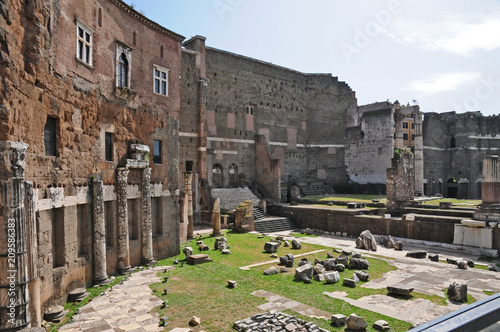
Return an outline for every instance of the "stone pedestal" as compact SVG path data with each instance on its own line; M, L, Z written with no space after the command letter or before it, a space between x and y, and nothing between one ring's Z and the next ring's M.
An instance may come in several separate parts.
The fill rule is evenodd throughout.
M220 198L217 198L213 208L212 218L213 230L212 236L220 236L221 234L221 224L220 205Z
M128 272L131 268L130 263L129 238L128 221L127 189L127 182L129 170L124 168L118 170L117 177L117 196L118 214L117 212L118 220L118 267L119 273L124 274Z
M92 203L93 211L94 233L93 240L94 238L94 282L98 284L105 283L108 279L106 265L106 244L105 221L104 210L103 183L96 174L93 179L92 184Z
M151 168L144 168L142 175L142 191L141 195L142 203L142 259L144 264L149 265L154 264L153 247L152 220L151 201L151 180L150 182L151 174Z

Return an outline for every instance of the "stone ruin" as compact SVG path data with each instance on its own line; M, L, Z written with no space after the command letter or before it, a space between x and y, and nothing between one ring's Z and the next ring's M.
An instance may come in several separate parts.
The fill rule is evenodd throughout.
M392 161L391 167L387 167L386 176L387 200L387 208L390 210L396 210L407 205L414 200L415 188L415 174L414 157L412 153L405 149L395 149L394 155Z
M498 156L486 156L483 162L482 189L482 203L475 212L474 219L462 220L460 224L455 224L454 233L454 244L470 246L488 249L494 248L494 241L500 234L500 162ZM498 256L498 251L490 252L486 250L482 253L487 256Z
M235 215L235 221L234 230L238 232L250 232L255 230L253 211L253 201L246 201L239 205L236 210Z
M364 249L373 251L377 251L377 244L375 238L370 232L369 230L364 230L357 239L356 242L356 248L359 249Z
M328 330L319 327L313 323L300 319L292 315L280 312L267 312L269 313L258 314L249 318L238 321L234 323L234 328L238 331L260 331L264 332L271 331L320 332L328 332Z

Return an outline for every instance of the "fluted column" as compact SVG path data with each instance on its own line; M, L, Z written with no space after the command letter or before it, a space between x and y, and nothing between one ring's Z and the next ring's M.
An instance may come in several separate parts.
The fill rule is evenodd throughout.
M23 143L5 141L0 143L0 254L0 284L1 288L0 301L0 330L17 331L30 324L29 299L28 283L30 279L29 273L28 241L27 226L25 208L25 200L26 196L24 174L26 165L25 160L28 145Z
M98 284L105 283L108 279L106 265L106 236L105 227L104 204L104 190L103 183L98 176L94 176L92 183L92 194L93 192L92 201L93 212L94 232L94 281Z
M120 168L117 173L117 194L118 216L118 270L122 275L130 270L130 260L129 241L128 218L127 193L127 182L129 171L127 168Z
M151 200L151 168L145 168L142 173L142 193L141 197L142 201L142 257L143 263L149 265L154 263L153 248L152 223Z
M188 239L192 239L194 235L193 216L193 196L192 187L193 173L189 172L185 174L185 188L188 198L187 206L188 208L188 218L187 237Z

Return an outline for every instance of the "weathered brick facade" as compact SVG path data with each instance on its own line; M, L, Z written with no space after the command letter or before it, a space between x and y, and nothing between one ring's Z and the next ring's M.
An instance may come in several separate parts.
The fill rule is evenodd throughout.
M272 159L278 160L281 170L281 181L286 184L298 182L318 182L330 185L347 182L348 178L345 170L344 149L345 109L356 105L355 94L347 84L328 74L306 74L254 59L205 46L205 38L198 36L184 43L186 50L183 54L182 111L180 135L181 149L180 164L182 169L186 163L193 162L196 168L203 169L201 179L214 187L230 187L253 183L258 187L267 187L259 182L256 161L261 159L256 145L261 135L268 146ZM267 190L271 198L279 199L279 191ZM201 157L207 161L200 162Z
M479 112L470 112L459 114L450 112L446 113L425 113L423 125L425 172L425 195L432 195L440 193L447 197L452 197L464 199L469 198L481 199L481 187L483 166L483 159L489 155L498 155L500 150L500 116L484 116Z
M7 325L4 293L0 306L1 328L17 329L30 324L37 327L45 309L51 305L65 302L67 293L79 287L90 286L118 272L124 272L131 266L149 263L156 259L179 253L179 168L179 119L181 88L181 43L184 38L147 19L119 0L64 1L26 0L0 1L0 93L0 139L3 156L23 156L22 165L10 157L2 158L0 180L5 191L0 195L2 240L7 229L7 217L15 220L20 240L36 233L36 241L30 241L28 259L18 259L18 271L31 270L28 280L19 272L19 320L13 325ZM12 199L33 206L32 213L17 213L22 206L12 206ZM29 146L24 154L16 142L21 142ZM31 315L22 316L23 305ZM29 294L30 301L22 305Z

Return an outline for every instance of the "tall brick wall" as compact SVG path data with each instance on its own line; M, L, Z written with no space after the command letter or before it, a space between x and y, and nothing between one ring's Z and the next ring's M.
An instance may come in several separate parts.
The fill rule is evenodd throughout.
M346 84L328 74L306 74L228 52L206 47L206 77L209 81L206 92L207 165L209 183L212 183L211 169L216 163L224 169L224 186L230 186L227 173L231 164L235 164L242 179L251 182L256 180L255 166L256 136L264 135L269 145L272 158L280 160L281 172L281 180L285 182L303 180L320 181L330 184L347 182L344 160L345 109L357 105L354 93ZM196 86L190 83L183 85L183 94L191 99L196 98ZM191 156L195 148L186 144L180 154ZM196 55L184 56L186 66L193 62ZM190 130L188 121L180 120L183 124L182 131ZM196 47L188 42L185 47L193 51ZM186 110L194 109L186 105ZM194 117L189 113L188 118Z
M470 198L481 199L481 182L484 156L498 154L500 150L500 116L484 116L479 112L470 112L459 114L449 112L440 114L436 113L425 113L423 127L424 151L424 166L425 192L427 196L440 193L447 197Z

